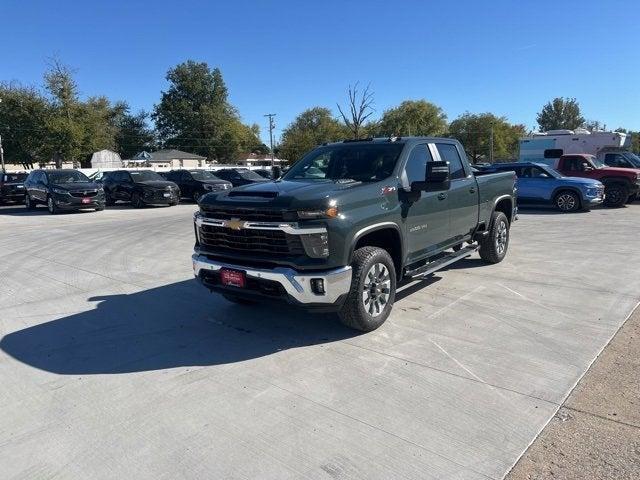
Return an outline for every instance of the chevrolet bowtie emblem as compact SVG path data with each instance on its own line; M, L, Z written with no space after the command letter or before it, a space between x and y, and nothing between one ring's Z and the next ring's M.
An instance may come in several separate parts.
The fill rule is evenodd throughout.
M244 228L246 222L236 218L231 218L233 219L227 220L223 223L224 227L234 230L238 231Z

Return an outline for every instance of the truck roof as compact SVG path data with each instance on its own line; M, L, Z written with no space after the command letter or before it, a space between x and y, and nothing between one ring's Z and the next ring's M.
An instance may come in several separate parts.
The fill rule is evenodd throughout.
M459 143L457 139L442 137L411 136L397 137L371 137L360 139L347 139L336 142L326 142L322 144L323 146L332 145L363 143L407 143L422 142L426 141L431 143L436 142Z

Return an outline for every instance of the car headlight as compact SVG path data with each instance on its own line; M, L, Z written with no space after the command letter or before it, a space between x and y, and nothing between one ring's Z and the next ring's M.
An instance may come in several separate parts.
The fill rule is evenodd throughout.
M338 214L338 210L336 206L321 210L303 210L297 211L298 218L303 219L312 219L331 218L336 218Z
M52 188L52 191L57 194L63 195L68 194L68 191L63 189L57 188Z

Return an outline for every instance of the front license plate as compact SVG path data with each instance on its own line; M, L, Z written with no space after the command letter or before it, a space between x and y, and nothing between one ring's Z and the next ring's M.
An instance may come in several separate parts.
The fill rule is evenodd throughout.
M169 193L165 193L162 195L166 198L168 198L172 195Z
M244 272L234 270L220 269L220 275L221 283L226 286L232 286L242 288L246 287L246 277Z
M81 202L84 204L88 204L91 203L91 198L82 198Z

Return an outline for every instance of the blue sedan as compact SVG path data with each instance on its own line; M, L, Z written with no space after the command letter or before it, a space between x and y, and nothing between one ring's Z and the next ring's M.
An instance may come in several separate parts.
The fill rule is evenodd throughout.
M518 199L518 205L541 206L552 205L563 212L571 212L589 209L593 206L600 205L604 199L604 186L601 182L592 179L573 177L566 177L547 165L529 162L518 162L516 163L496 163L482 169L486 172L514 171L517 177Z

